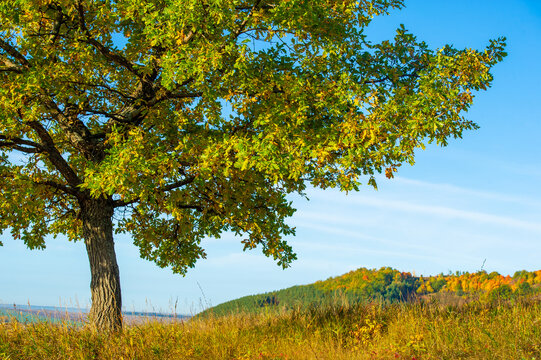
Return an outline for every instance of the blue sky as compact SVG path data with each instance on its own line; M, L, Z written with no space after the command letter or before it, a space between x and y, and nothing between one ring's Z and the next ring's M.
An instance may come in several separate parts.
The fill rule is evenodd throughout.
M406 0L406 8L375 20L367 31L373 41L391 38L400 23L433 48L449 43L459 47L483 48L492 37L507 36L509 57L495 67L493 86L486 92L479 93L467 117L482 126L479 130L465 134L464 139L453 141L445 148L431 146L418 153L415 166L403 166L394 180L379 179L379 191L364 186L359 192L347 194L332 190L307 192L311 201L292 197L298 210L289 223L297 227L297 235L289 240L300 258L284 271L258 251L243 252L239 239L227 234L220 239L208 239L203 242L209 258L201 261L183 278L140 258L129 237L117 237L116 246L121 275L125 309L171 311L176 301L178 313L195 313L205 307L242 296L303 284L338 275L360 267L376 268L387 266L424 275L459 271L478 271L485 260L484 269L510 275L519 269L540 270L541 238L541 141L541 73L539 69L541 29L541 2L537 0L496 1L492 0L446 1ZM85 307L90 305L90 273L83 242L71 243L62 238L50 239L45 251L30 251L4 233L0 256L0 303L73 306Z

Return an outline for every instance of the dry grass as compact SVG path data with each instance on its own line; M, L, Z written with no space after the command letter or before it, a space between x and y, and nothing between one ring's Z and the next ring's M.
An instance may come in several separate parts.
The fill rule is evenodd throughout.
M23 325L14 321L0 326L0 359L214 359L264 359L268 360L303 359L454 359L508 359L541 360L541 304L537 301L518 301L511 303L484 304L475 302L460 306L443 307L436 304L419 303L384 306L375 304L360 306L337 305L323 309L314 308L303 311L253 315L240 314L224 317L195 318L184 323L168 324L154 322L126 327L121 335L102 334L89 329L42 323Z

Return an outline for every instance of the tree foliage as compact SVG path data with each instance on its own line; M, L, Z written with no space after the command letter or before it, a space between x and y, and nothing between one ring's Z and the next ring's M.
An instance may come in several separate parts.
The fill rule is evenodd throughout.
M206 253L199 243L205 237L219 237L225 230L244 235L244 249L260 248L285 268L296 256L283 238L295 232L285 221L295 210L285 196L292 193L302 194L308 184L320 188L337 187L346 191L357 189L362 182L376 186L374 174L383 172L390 178L401 164L414 162L414 152L429 141L445 145L447 140L477 127L461 115L473 102L473 92L490 86L490 68L504 57L504 39L492 40L485 50L456 49L449 45L434 51L401 26L393 40L373 44L362 33L373 17L403 5L401 0L230 0L125 0L17 0L0 4L0 230L9 229L13 237L22 239L30 248L44 248L46 234L63 235L74 241L84 238L81 205L87 199L104 199L115 208L115 233L130 233L144 258L182 274Z

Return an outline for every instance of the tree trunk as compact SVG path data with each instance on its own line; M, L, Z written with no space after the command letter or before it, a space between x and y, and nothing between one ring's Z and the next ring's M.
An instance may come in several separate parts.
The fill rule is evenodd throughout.
M91 270L91 293L92 303L89 318L90 322L99 330L106 331L120 331L122 327L120 277L114 247L112 218L114 210L111 201L107 199L88 199L81 203L81 212L83 224L83 233Z

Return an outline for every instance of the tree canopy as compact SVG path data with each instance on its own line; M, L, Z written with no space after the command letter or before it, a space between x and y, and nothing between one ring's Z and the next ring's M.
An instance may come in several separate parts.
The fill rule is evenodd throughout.
M485 50L459 49L449 46L433 50L401 26L392 40L372 44L363 33L373 17L403 6L402 0L122 0L19 0L0 3L0 226L32 248L45 248L45 236L62 234L74 241L91 237L91 202L103 201L97 205L116 233L130 233L142 257L182 274L205 254L200 240L229 231L244 236L244 249L260 248L285 268L296 256L284 238L295 233L285 220L296 211L286 196L292 193L302 194L307 186L355 191L362 182L376 187L375 174L384 172L388 178L404 163L413 164L415 151L431 141L442 145L477 125L462 116L473 102L473 91L488 88L492 79L489 69L504 57L504 39L491 40Z

